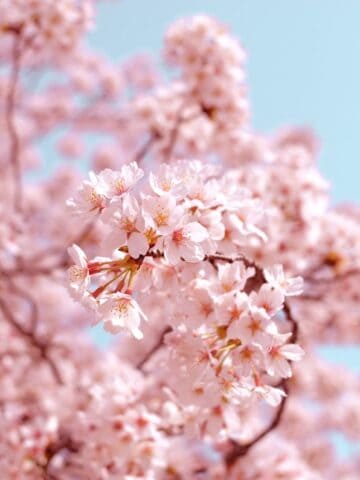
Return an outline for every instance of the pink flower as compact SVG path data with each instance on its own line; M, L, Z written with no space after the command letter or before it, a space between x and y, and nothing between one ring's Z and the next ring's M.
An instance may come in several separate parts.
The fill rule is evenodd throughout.
M240 375L247 376L251 375L252 371L262 366L264 362L264 356L262 351L260 347L254 344L247 344L238 348L234 353L232 357L234 361L234 366Z
M207 286L200 281L196 282L192 282L189 287L189 294L186 299L182 298L179 299L179 306L186 315L187 319L186 324L191 326L192 328L197 327L203 324L209 325L214 324L216 319L214 301L208 290Z
M258 236L261 240L266 241L267 237L263 231L255 225L260 222L263 215L263 208L260 202L252 199L243 199L233 203L235 204L229 209L229 213L227 215L227 219L232 229L236 232L235 236L237 241L241 243L244 236L253 235Z
M222 222L222 216L220 210L206 210L200 212L202 213L198 216L197 221L201 224L208 230L209 236L212 241L217 241L221 240L224 236L225 228Z
M120 171L114 171L110 169L106 169L99 173L99 178L102 184L107 197L111 199L115 199L121 197L126 193L130 191L138 181L142 178L144 174L143 170L139 168L136 162L133 162L127 165L123 165Z
M244 287L248 278L252 277L256 271L251 267L247 268L243 262L235 262L231 264L219 264L218 269L219 284L218 288L215 284L216 292L221 295L229 293L234 291L238 291L243 290Z
M129 295L119 292L117 292L107 297L104 303L99 306L98 312L104 322L104 329L115 334L126 329L137 339L143 339L143 334L139 327L142 319L147 321L147 318L136 301Z
M300 361L304 354L303 349L298 345L285 343L292 334L283 334L273 338L273 343L266 356L266 369L269 375L285 378L291 377L292 372L289 361Z
M270 316L272 316L282 309L284 301L284 296L279 290L272 287L268 284L263 284L260 289L257 293L253 292L250 297L251 297L251 303L257 307L262 309Z
M209 237L206 229L203 226L196 222L191 222L189 223L178 227L170 234L160 239L160 243L164 251L165 258L169 264L174 265L178 263L183 259L188 262L196 262L200 261L204 258L205 254L203 249L201 243Z
M216 311L217 316L222 323L229 326L228 330L228 334L229 338L239 338L238 333L238 324L242 325L243 322L242 317L248 312L249 308L249 298L247 294L243 292L236 292L235 294L231 293L232 294L223 295L218 299Z
M87 257L81 248L74 244L68 248L68 252L71 257L75 263L68 269L68 273L69 287L72 293L74 293L76 298L84 296L85 293L90 283L90 280Z
M254 388L253 391L255 393L265 400L269 405L273 407L277 407L280 404L283 397L286 397L286 393L282 390L278 388L270 386L271 385L259 385Z
M102 211L107 206L107 201L104 188L98 177L92 172L89 173L90 180L85 180L79 189L76 196L67 201L67 205L73 210L75 214L82 216L85 219L93 217Z
M260 309L253 309L248 313L244 313L231 324L228 330L228 336L231 338L239 338L243 343L254 342L258 343L263 347L269 343L270 335L266 331L267 327L269 324L269 317Z
M273 287L279 290L285 296L291 296L300 295L303 290L303 279L299 276L292 278L287 277L284 272L282 265L276 264L271 267L264 269L264 276L267 282Z
M123 201L118 210L116 209L111 222L112 224L112 231L105 241L105 246L113 250L126 245L131 257L136 258L146 253L149 247L147 239L144 233L145 227L145 221L138 203L135 198L131 197L128 193L123 197Z
M142 202L144 212L147 226L153 229L157 233L163 235L170 233L179 222L184 212L183 208L177 205L176 198L171 195L164 195L159 197L149 196L144 196Z
M162 164L159 169L158 173L156 175L152 173L149 174L149 183L151 188L153 192L160 196L169 194L176 195L180 193L184 188L181 184L181 180L176 174L173 168L167 164Z

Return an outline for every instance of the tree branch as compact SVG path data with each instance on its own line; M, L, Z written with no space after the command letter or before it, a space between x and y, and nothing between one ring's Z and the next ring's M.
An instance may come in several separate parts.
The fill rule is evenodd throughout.
M250 441L244 444L241 444L231 439L231 449L225 456L224 460L227 466L231 468L237 460L239 458L247 454L250 449L275 429L277 428L280 423L285 410L286 403L288 399L289 389L287 380L283 380L275 387L283 389L286 395L282 398L275 415L270 424ZM284 311L287 320L291 325L291 330L292 334L289 342L293 343L297 341L298 333L298 325L292 314L289 304L285 301L284 306Z
M144 144L135 154L133 161L138 162L136 163L141 164L144 159L151 149L155 142L159 137L156 133L152 133Z
M19 32L14 34L12 53L12 64L10 76L10 81L5 106L5 120L9 136L9 162L12 169L14 188L14 193L13 204L16 211L20 211L22 204L22 187L21 168L19 156L20 150L20 144L15 122L15 103L17 86L20 72L21 56L21 34Z
M240 444L233 440L231 440L232 449L226 454L224 459L227 466L232 467L238 458L247 454L250 449L270 433L278 426L282 418L288 396L283 397L275 415L269 426L262 431L250 441L244 444ZM288 391L287 386L285 381L282 381L278 386L282 388L287 395Z
M163 342L165 335L171 331L171 327L167 326L169 327L164 328L161 333L157 341L144 356L141 360L141 361L137 363L136 368L140 370L142 370L144 366L157 351L163 346Z
M42 341L36 337L35 333L31 330L26 329L24 326L19 323L8 306L1 297L0 299L0 308L2 311L4 317L7 321L17 332L21 336L33 347L37 350L39 354L41 359L45 361L48 365L55 380L59 385L63 385L64 383L63 379L57 366L51 358L48 353L50 346Z

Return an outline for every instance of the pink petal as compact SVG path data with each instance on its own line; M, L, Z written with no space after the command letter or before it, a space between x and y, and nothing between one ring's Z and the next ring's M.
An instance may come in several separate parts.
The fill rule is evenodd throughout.
M144 255L147 251L149 247L147 240L144 234L138 233L140 232L133 232L128 239L128 243L127 241L130 256L134 258L138 258L140 255Z

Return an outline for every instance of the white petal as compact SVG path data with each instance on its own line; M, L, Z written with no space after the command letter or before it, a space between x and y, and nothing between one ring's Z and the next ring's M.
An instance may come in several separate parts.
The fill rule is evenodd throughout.
M180 253L178 248L175 244L174 242L170 241L165 243L164 254L165 258L169 264L174 265L176 265L180 260Z
M138 232L132 232L127 242L130 256L134 258L138 258L140 255L144 255L147 251L149 247L147 240L144 234L142 234Z
M208 233L205 227L200 224L201 223L195 222L191 222L183 227L183 230L186 235L189 235L189 238L194 242L201 242L208 238Z
M298 361L303 357L305 352L304 351L299 345L295 344L289 344L281 347L280 350L281 354L286 358L293 361Z

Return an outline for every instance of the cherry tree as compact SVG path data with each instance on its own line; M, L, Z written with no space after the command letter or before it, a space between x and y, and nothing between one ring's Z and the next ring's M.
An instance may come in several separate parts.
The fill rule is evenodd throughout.
M15 480L256 479L358 479L360 470L360 455L338 456L330 435L336 431L352 442L360 439L360 379L352 372L327 363L318 355L318 347L329 342L344 345L359 341L360 211L356 206L332 207L328 185L316 165L318 142L311 129L290 127L271 134L257 133L251 127L245 75L245 52L236 38L218 20L202 15L178 20L166 31L162 55L173 75L159 71L148 57L138 55L118 65L86 47L86 33L96 20L92 0L0 0L0 183L0 388L0 465L3 479ZM89 337L89 328L97 323L114 337L109 349L102 349ZM56 135L56 162L42 142Z

